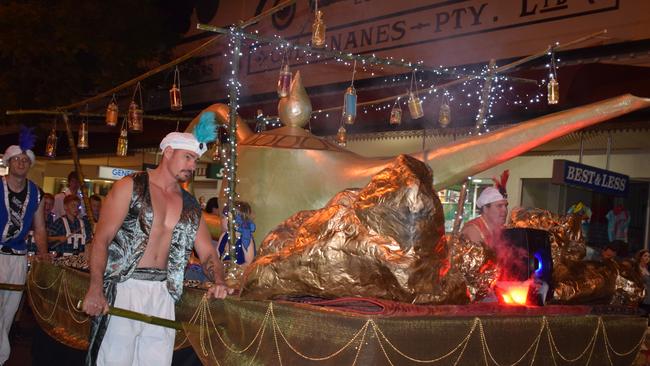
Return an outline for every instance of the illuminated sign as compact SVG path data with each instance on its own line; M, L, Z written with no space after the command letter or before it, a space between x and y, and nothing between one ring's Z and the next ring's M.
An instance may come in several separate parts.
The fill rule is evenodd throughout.
M552 182L559 184L565 184L575 186L602 193L620 196L626 196L628 192L629 182L629 176L606 170L566 160L554 160Z
M136 170L120 168L104 166L100 166L99 169L98 177L102 179L118 180L126 176L136 172Z

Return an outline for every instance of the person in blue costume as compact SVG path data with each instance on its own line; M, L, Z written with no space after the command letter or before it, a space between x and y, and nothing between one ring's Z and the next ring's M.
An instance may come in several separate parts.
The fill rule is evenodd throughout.
M79 208L80 204L79 198L75 195L70 195L65 197L64 202L65 215L58 218L48 229L49 241L55 243L52 247L56 248L57 256L63 256L76 255L84 251L87 244L91 242L92 238L92 227L87 217L81 217Z
M235 201L235 214L234 218L235 222L235 230L236 238L235 247L236 263L239 265L246 265L251 263L255 256L255 244L252 234L256 228L251 215L251 208L248 203L241 201ZM218 250L219 254L223 261L227 261L231 260L230 255L230 245L228 231L228 214L229 210L227 206L222 211L221 225L222 233L219 241Z
M152 171L135 173L116 182L105 199L90 251L90 282L81 308L92 317L89 349L85 364L112 365L171 365L176 330L115 316L107 316L109 305L166 319L175 319L174 305L181 297L183 290L184 269L192 249L196 250L205 272L214 284L207 292L207 297L223 298L230 292L223 279L223 266L212 244L208 228L197 200L179 184L192 178L199 157L207 150L206 139L197 137L206 116L212 121L211 131L215 136L214 113L203 113L193 134L174 132L167 135L161 142L162 158L160 164Z
M34 137L29 130L22 129L20 139L20 144L9 146L4 153L3 160L9 171L7 175L1 178L0 193L3 197L0 209L0 227L2 231L0 241L0 283L21 285L25 285L28 264L27 257L27 237L31 228L34 232L33 236L37 249L37 258L42 259L50 259L47 250L47 238L42 198L43 192L35 183L27 179L28 172L35 162L35 156L31 149L33 147ZM21 301L22 291L0 290L0 365L6 362L10 354L10 344L8 336L15 315Z

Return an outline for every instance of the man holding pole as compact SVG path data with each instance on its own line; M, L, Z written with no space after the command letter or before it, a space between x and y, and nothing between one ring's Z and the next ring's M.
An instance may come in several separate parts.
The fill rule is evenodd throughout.
M93 316L87 364L110 365L171 365L175 330L115 316L107 317L109 305L166 319L174 319L174 302L179 300L183 289L184 270L193 247L200 258L206 275L215 285L208 290L208 295L217 298L224 298L228 292L223 279L223 266L211 242L211 238L199 204L194 197L180 187L179 183L191 179L198 158L208 149L193 134L172 132L161 141L162 160L156 169L131 175L115 183L105 200L92 244L90 262L90 286L83 302L83 311Z
M35 161L35 156L31 149L33 142L31 131L23 130L21 134L21 146L13 145L7 148L3 156L3 160L9 169L9 174L2 178L1 193L4 198L0 204L0 227L2 234L0 241L0 284L7 285L19 285L24 286L26 280L27 266L27 255L28 250L26 240L29 231L33 228L38 257L48 258L47 245L47 238L42 198L43 192L38 186L27 178L29 170ZM22 291L0 289L0 365L6 362L10 354L10 344L8 336L15 315L20 303Z

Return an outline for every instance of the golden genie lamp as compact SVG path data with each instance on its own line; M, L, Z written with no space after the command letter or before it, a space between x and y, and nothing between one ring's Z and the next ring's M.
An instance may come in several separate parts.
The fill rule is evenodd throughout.
M261 243L259 256L246 272L242 290L243 296L258 299L290 294L308 294L328 297L349 295L368 296L420 303L463 303L480 299L494 280L497 270L491 266L479 277L476 270L490 261L490 253L484 248L455 240L453 254L445 240L440 205L433 189L442 189L522 154L540 145L567 134L650 105L650 100L626 95L545 116L426 151L397 158L366 158L342 148L303 129L311 114L311 105L298 72L292 82L290 95L279 101L278 113L285 127L254 134L241 120L237 121L238 154L237 187L240 198L251 203L257 227L256 242ZM228 121L228 106L216 104L205 109L214 112L222 124Z
M284 127L255 134L243 121L237 119L238 161L237 176L239 180L237 190L241 199L251 203L257 227L255 234L256 243L260 243L266 234L277 225L298 211L321 208L338 192L351 187L361 187L368 183L371 177L393 162L394 157L380 158L367 158L340 147L333 143L313 135L301 127L309 121L311 105L298 71L292 82L290 95L280 100L278 110ZM583 128L650 106L650 100L629 95L618 97L552 114L507 127L485 134L461 140L427 151L410 154L429 165L433 171L433 184L435 189L440 190L460 182L471 176L511 159L547 142ZM214 111L220 123L227 124L229 109L225 104L214 104L203 111ZM198 115L186 130L191 131L198 120Z

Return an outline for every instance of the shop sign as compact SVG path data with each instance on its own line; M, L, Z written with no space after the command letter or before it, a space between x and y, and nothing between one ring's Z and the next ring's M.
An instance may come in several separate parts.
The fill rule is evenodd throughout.
M207 165L206 173L206 177L208 178L215 179L223 179L224 173L224 168L223 164L219 163L213 163Z
M327 48L349 53L425 62L427 66L443 65L448 66L486 63L491 59L501 60L522 57L536 53L548 47L550 42L566 43L608 28L603 42L610 44L644 40L650 37L650 1L592 0L418 0L393 1L359 0L319 1L318 8L323 11L326 25ZM243 53L240 80L249 95L275 91L278 71L288 55L292 71L301 70L306 87L331 84L350 80L350 69L342 66L336 67L326 58L307 60L301 50L278 51L276 46L262 43L255 46L256 51ZM301 45L309 43L314 15L314 1L298 1L270 17L263 17L255 24L254 31L266 37L279 36ZM278 1L258 0L213 1L214 6L207 7L197 6L193 20L211 24L232 24L232 14L238 14L244 19L257 16L277 5ZM198 58L205 73L201 80L216 80L224 69L228 69L230 59L213 53ZM201 44L215 33L198 30L193 23L181 44L174 50L180 55ZM356 79L371 78L406 71L403 69L367 69L355 74ZM213 99L215 83L207 82L203 84L204 93L198 85L192 95L203 95L208 102ZM590 42L579 42L569 48L594 46L595 39Z
M565 184L607 194L621 196L626 196L628 192L629 182L629 176L614 172L570 161L566 160L554 160L552 182L558 184Z
M221 179L223 178L223 165L220 163L200 163L196 168L194 175L194 181L211 181Z
M118 180L126 176L136 172L136 170L104 166L100 166L98 175L100 179L105 179Z

